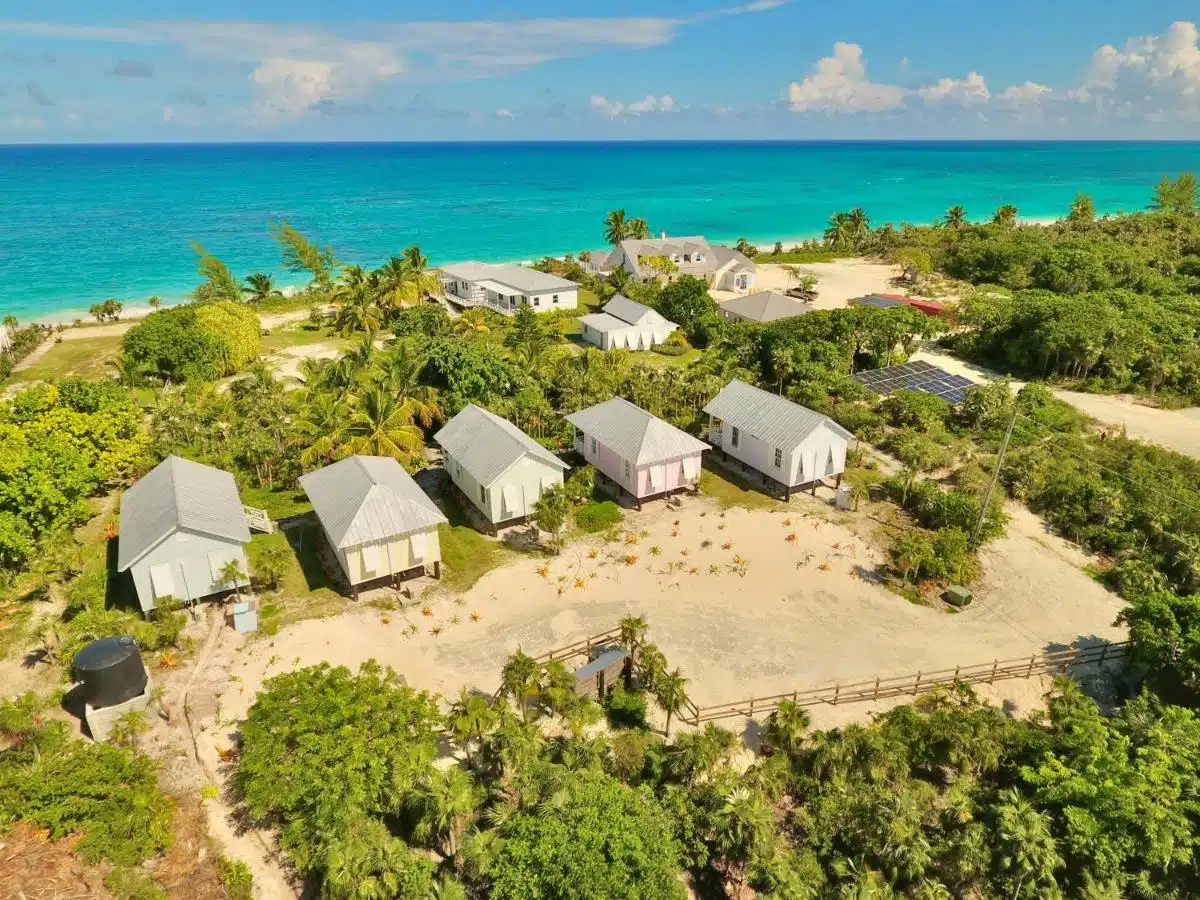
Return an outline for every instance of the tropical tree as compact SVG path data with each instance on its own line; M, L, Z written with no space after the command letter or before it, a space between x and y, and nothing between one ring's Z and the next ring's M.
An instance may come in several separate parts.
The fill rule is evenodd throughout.
M772 848L774 835L774 820L765 798L758 792L740 785L722 795L712 821L712 840L721 862L721 869L732 889L732 896L737 898L743 895L749 867L765 858Z
M412 306L429 297L439 297L444 295L444 284L436 274L428 270L428 259L416 244L403 250L401 256L392 256L379 271L381 294L381 299L389 309Z
M294 558L286 542L272 540L260 547L253 558L253 568L256 575L270 586L272 590L276 589L284 575L288 572Z
M1057 895L1056 871L1064 865L1058 853L1048 817L1039 811L1015 789L1009 788L1000 792L996 827L998 860L1010 889L1005 895L1015 900L1019 900Z
M114 371L118 383L125 387L133 388L138 386L144 382L146 376L141 363L121 354L114 360L109 360L107 364Z
M1093 199L1085 193L1078 192L1073 202L1067 218L1068 223L1075 226L1088 225L1094 223L1096 216L1096 211Z
M321 895L324 900L427 900L433 885L434 863L417 855L402 841L392 836L385 824L379 819L360 818L332 837L323 859L323 878Z
M650 229L646 219L639 217L634 217L627 220L628 234L629 239L642 240L647 240L650 236Z
M570 516L571 504L563 485L553 485L543 491L533 508L533 520L538 528L549 533L555 554L559 552L561 544L561 532L565 527Z
M1012 227L1016 225L1018 216L1018 210L1016 206L1010 204L1006 204L997 208L992 220L993 223L1004 227Z
M763 738L765 743L774 750L790 755L796 754L802 746L805 734L810 724L811 719L807 711L792 700L783 700L768 716L764 730Z
M1194 215L1200 209L1197 180L1193 173L1185 172L1173 180L1165 175L1155 188L1151 208L1157 211L1189 215Z
M956 230L962 228L968 224L967 215L965 209L961 206L957 205L948 209L941 224L947 228Z
M162 300L157 296L151 296L148 301L148 306L153 310L158 310L162 304Z
M452 704L447 720L450 731L456 742L463 750L469 765L473 758L473 751L482 745L485 736L495 728L499 721L499 714L486 697L479 695L470 695L463 687L457 700Z
M632 237L632 224L634 220L627 219L625 210L621 208L609 212L605 220L604 236L607 243L615 247L623 241Z
M414 411L410 405L397 402L396 397L377 385L367 390L356 402L352 416L346 426L338 435L338 445L334 453L335 457L342 458L352 455L371 455L392 457L402 462L409 461L424 448L424 439L421 429L413 424Z
M193 242L192 247L197 257L197 272L205 280L194 292L197 301L221 301L239 303L243 300L242 286L234 276L226 264L210 253L199 242Z
M456 860L459 841L470 826L477 812L481 799L479 790L468 772L458 767L442 768L434 767L408 798L407 803L417 817L412 835L425 843L432 840L440 842L440 850L445 858Z
M657 703L666 715L664 735L669 738L672 715L677 715L686 707L689 701L686 691L687 680L682 674L680 668L676 669L659 677L654 685L654 696Z
M466 309L454 322L452 328L454 334L467 335L488 334L491 330L488 324L486 311L479 308Z
M258 271L246 277L243 290L248 296L249 303L261 303L273 297L282 297L282 292L275 287L273 276Z
M309 240L285 220L281 220L270 225L270 233L280 245L284 267L295 273L307 272L312 278L315 285L325 291L331 290L339 264L330 246L320 247Z
M528 723L531 707L530 700L536 698L540 689L542 673L540 667L536 661L518 649L506 662L501 673L502 690L518 704L521 710L523 722Z
M232 586L240 599L242 584L248 580L248 576L243 570L241 560L235 558L224 562L218 571L219 583L225 586Z
M748 259L752 259L758 255L758 248L752 244L744 237L740 237L735 244L735 250L740 253Z

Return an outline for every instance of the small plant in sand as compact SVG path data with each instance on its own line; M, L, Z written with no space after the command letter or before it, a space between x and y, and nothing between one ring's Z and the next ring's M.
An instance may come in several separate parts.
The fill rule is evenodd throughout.
M716 575L721 573L721 567L716 564L711 564L709 567L709 575Z
M638 556L631 554L624 556L624 561L627 566L632 566L636 564L638 560Z
M786 527L790 527L792 524L792 519L790 517L783 519L783 525Z
M380 615L380 620L382 624L387 625L391 623L392 619L391 615L385 614Z
M433 609L429 606L425 606L422 610L422 615L428 617L432 617L433 613Z
M163 652L159 660L158 667L164 670L168 670L176 668L178 664L177 656L174 650L168 649Z
M725 530L727 526L725 523L723 523L718 525L718 530Z
M549 575L549 567L544 565L537 568L536 572L540 577L547 578Z
M481 618L481 614L477 611L473 611L470 615L471 622L479 622Z
M660 546L655 545L650 547L648 552L652 556L658 556L662 554L662 550Z
M301 659L300 655L296 655L293 659L292 664L294 666L299 666Z
M409 627L410 634L416 634L419 629L418 625L415 623L411 623Z
M280 661L280 657L277 655L272 655L267 662L268 667L275 665L276 663Z
M599 555L599 548L592 548L588 554L588 559L596 559Z
M441 633L442 627L440 624L436 624L430 628L430 633L432 636L436 637Z
M701 540L700 549L707 549L712 548L713 544L712 540L708 539Z
M681 548L680 553L681 556L686 557L690 554L688 548L684 547L685 548Z
M214 800L220 797L220 790L218 786L214 784L206 784L202 789L202 800Z
M644 529L639 532L639 536L641 539L645 539L649 537L649 531Z
M465 606L466 602L465 597L457 596L454 600L455 605L460 607Z
M791 532L785 536L785 541L791 544L795 544L798 538L796 532Z
M824 571L829 571L831 568L831 566L827 559L821 563L818 567L819 570Z
M632 533L626 534L625 543L627 545L636 545L639 539L638 536Z
M232 761L237 758L237 752L236 748L230 747L228 748L218 749L218 757L221 762L227 763Z
M581 577L577 577L574 582L575 589L581 589L585 588L587 583L586 579Z
M731 549L733 545L732 541L727 541L722 543L721 549L726 550Z
M671 537L675 538L679 536L679 531L678 527L672 528Z
M564 583L567 579L568 575L560 575L557 580L559 584L560 584Z
M460 625L460 618L458 615L454 615L450 620L450 625Z
M698 570L699 571L697 567L691 567L688 571L689 574L694 575L698 574Z

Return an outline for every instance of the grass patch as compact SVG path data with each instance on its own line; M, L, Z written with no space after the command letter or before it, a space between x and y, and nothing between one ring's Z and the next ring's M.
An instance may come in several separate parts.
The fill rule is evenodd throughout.
M635 352L633 356L637 362L646 366L655 368L686 367L701 357L702 351L693 348L682 354L674 356L657 353L652 350Z
M261 338L262 355L274 354L289 348L325 343L333 343L341 349L352 345L352 340L329 334L327 329L315 327L305 324L291 324L277 327Z
M706 459L700 475L699 486L702 494L717 501L722 508L738 507L748 509L781 508L780 502L762 491L759 487L727 470L719 469Z
M618 504L612 500L602 499L594 499L575 510L575 525L578 532L588 534L603 532L620 523L623 519L623 514Z
M318 550L323 536L318 524L311 522L288 531L269 534L255 534L248 549L251 562L261 549L273 544L287 546L292 552L291 561L281 579L277 590L264 593L259 607L260 633L270 636L276 633L281 627L305 619L320 618L341 613L351 602L337 590L321 562Z
M240 489L241 502L247 506L265 510L274 521L299 515L305 515L312 512L312 506L304 492L298 487L285 489L281 488L244 487Z
M517 554L499 542L486 538L473 528L460 504L459 498L448 491L443 493L443 509L450 523L439 526L439 537L443 567L442 583L455 590L463 591L470 588L487 572L514 558Z
M112 373L108 363L116 359L119 353L123 335L98 335L82 339L64 340L52 346L45 356L32 365L12 375L11 382L18 383L37 381L46 381L72 376L98 378Z

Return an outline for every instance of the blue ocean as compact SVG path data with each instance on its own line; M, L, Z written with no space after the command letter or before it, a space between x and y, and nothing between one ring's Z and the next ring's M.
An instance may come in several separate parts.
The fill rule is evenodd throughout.
M74 317L92 303L112 296L133 307L155 294L169 301L187 296L196 283L191 243L198 240L241 275L272 270L288 285L266 225L279 217L336 249L339 260L373 266L409 244L418 243L434 264L469 259L514 261L602 246L602 217L616 206L647 219L654 230L760 242L816 236L832 212L862 205L874 221L931 223L951 205L961 204L972 218L987 218L999 204L1014 203L1026 219L1051 219L1065 214L1077 190L1090 193L1101 213L1145 208L1154 183L1164 174L1200 168L1200 142L785 142L657 143L631 143L0 146L0 312L26 319Z

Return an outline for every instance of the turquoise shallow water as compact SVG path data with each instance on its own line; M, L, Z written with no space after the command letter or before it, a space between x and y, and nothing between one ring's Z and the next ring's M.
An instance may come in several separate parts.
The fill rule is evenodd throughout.
M599 247L604 213L618 205L647 218L653 228L729 241L743 235L757 241L816 235L833 211L862 205L876 222L933 222L949 205L962 204L974 218L988 216L999 204L1014 203L1028 219L1063 216L1077 190L1089 192L1102 212L1142 208L1161 175L1200 167L1200 143L1082 143L824 142L820 143L390 144L0 147L0 313L29 318L65 316L109 296L134 305L154 294L170 299L184 297L196 283L190 241L199 240L240 274L276 268L279 256L265 225L279 216L335 247L342 261L373 265L410 243L419 243L434 263L474 258L497 262Z

